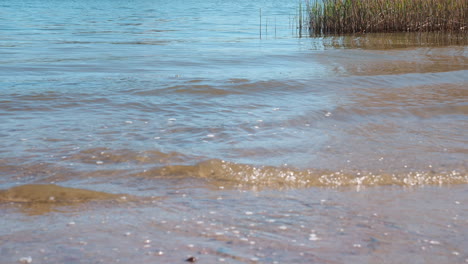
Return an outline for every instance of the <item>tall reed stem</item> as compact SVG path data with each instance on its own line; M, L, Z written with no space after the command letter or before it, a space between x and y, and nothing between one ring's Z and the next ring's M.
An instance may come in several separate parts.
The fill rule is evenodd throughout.
M300 28L304 24L308 25L308 28L311 34L336 34L364 32L425 32L434 31L457 32L467 32L468 28L466 18L468 15L468 0L306 0L307 22L303 22L300 14L299 19ZM303 4L299 4L300 11Z

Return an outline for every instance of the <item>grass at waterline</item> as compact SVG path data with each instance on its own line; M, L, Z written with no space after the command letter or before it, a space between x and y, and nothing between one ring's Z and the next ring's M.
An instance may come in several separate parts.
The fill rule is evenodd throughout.
M363 32L427 32L431 31L458 32L464 33L468 30L466 18L468 15L468 0L306 0L305 19L300 18L299 28L305 25L311 34L341 34Z

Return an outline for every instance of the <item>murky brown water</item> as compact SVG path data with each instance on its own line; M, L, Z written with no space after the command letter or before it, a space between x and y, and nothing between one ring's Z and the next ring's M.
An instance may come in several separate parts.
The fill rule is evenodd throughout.
M467 170L468 132L468 55L466 35L428 34L374 34L339 37L299 38L293 24L297 4L280 1L234 2L198 1L170 2L141 0L131 4L123 1L85 1L65 2L5 1L0 7L0 53L0 263L186 263L186 258L195 257L198 263L468 263L468 175ZM262 12L262 38L259 37L259 8Z

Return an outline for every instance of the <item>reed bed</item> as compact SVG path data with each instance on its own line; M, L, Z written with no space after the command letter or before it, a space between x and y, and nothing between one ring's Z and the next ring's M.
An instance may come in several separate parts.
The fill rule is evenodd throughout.
M468 0L306 0L305 9L306 14L304 23L300 23L299 27L307 27L311 34L341 34L362 32L363 33L370 32L431 32L435 31L454 32L460 32L464 33L468 30L466 18L468 13Z

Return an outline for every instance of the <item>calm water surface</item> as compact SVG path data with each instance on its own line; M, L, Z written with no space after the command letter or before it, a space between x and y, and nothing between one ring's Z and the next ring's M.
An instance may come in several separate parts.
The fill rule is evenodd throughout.
M30 256L33 263L182 263L191 255L203 263L468 263L468 177L467 168L468 140L468 48L466 35L426 34L387 34L302 38L295 29L298 3L284 0L264 1L169 1L153 0L125 1L1 1L0 5L0 263L26 263Z

